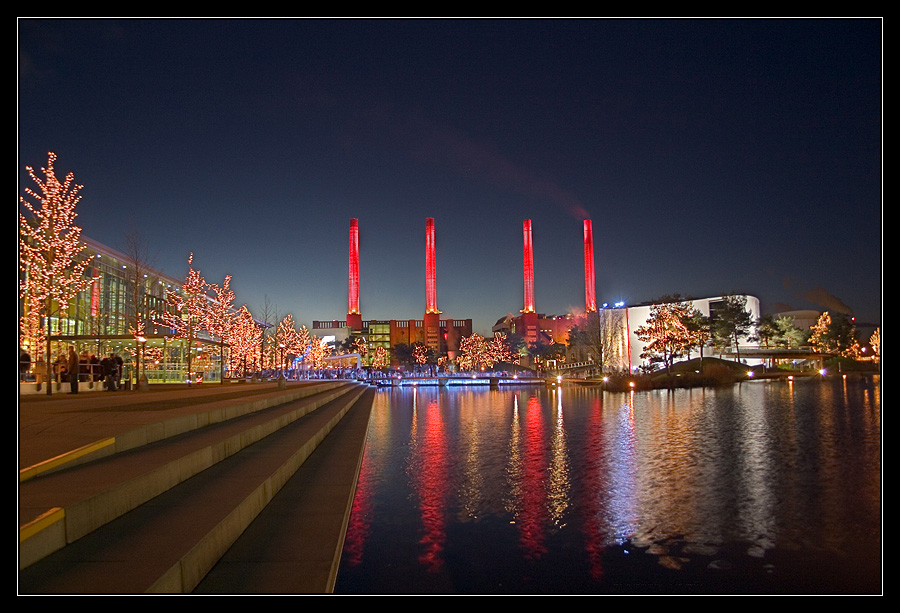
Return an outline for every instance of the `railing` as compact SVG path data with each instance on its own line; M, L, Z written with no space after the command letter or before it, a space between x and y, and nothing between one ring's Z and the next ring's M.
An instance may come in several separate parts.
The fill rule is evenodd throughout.
M466 373L445 373L437 375L413 375L374 377L367 379L373 383L394 386L424 386L433 385L446 386L487 385L497 383L512 384L543 383L545 378L537 375L527 374L517 374L482 372L470 372Z
M585 361L586 362L567 363L557 364L556 370L560 371L565 370L570 370L578 368L593 368L599 366L595 362Z
M20 361L19 376L20 382L36 382L39 377L43 382L48 379L47 369L43 361L36 362ZM79 363L78 378L80 382L95 381L102 380L102 372L100 363ZM51 366L51 373L50 377L55 381L61 380L68 381L69 374L66 369L61 368L61 364L53 363Z
M46 383L48 379L54 383L66 383L70 381L68 372L58 364L51 364L50 374L48 378L47 370L43 362L36 362L20 361L19 376L19 383ZM136 383L139 376L145 376L149 383L186 383L186 376L182 370L170 368L162 368L142 369L138 374L133 367L126 366L120 376L120 385L125 385L127 381ZM77 376L80 383L93 383L101 386L104 379L102 365L98 363L80 364ZM194 381L217 382L221 380L219 371L215 369L205 369L194 374Z

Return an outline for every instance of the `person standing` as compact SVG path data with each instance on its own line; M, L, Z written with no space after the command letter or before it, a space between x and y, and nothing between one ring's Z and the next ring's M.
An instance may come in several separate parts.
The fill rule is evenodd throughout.
M116 391L116 364L112 352L109 355L101 361L101 365L102 373L106 383L106 391Z
M36 388L39 392L46 377L49 386L51 379L47 377L47 366L44 360L43 356L39 356L34 366L34 372L36 384Z
M114 362L115 366L115 385L117 390L121 388L121 380L123 372L124 362L122 358L118 354L114 354L112 358Z
M26 351L22 349L20 356L20 382L23 382L27 380L27 375L31 367L31 359L30 354Z
M64 374L66 370L66 360L62 354L59 354L52 364L52 379L50 380L57 382L57 389L59 389L59 385L64 381Z
M67 370L69 374L69 378L71 390L71 394L78 394L79 355L75 351L74 346L69 346L68 351L68 359Z
M91 376L92 381L95 383L99 382L102 378L102 373L100 369L100 361L94 353L91 352L89 360Z

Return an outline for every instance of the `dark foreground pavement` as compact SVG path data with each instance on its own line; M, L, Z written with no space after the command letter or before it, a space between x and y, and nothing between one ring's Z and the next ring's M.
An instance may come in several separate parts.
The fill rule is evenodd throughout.
M82 390L79 394L28 395L19 397L19 500L20 550L19 593L329 593L333 589L366 435L374 391L361 383L325 381L287 384L270 383L158 387L143 392Z

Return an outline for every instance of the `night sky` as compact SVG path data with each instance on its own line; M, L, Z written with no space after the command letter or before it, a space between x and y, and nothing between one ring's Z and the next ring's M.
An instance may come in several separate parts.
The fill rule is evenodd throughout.
M593 219L598 301L637 303L674 293L704 298L734 292L759 296L764 313L788 309L851 310L861 322L880 323L882 295L882 20L77 20L19 19L18 195L30 181L23 167L44 167L48 151L56 152L58 176L71 172L83 187L78 220L85 235L121 251L128 230L138 228L152 248L154 267L183 280L189 254L208 281L219 283L230 273L237 300L257 314L265 303L309 326L314 319L344 319L347 309L347 255L350 218L359 218L363 319L418 319L425 309L425 219L436 219L438 306L447 318L473 318L476 331L485 334L499 317L522 308L522 220L533 220L536 306L540 313L561 314L583 308L582 218Z

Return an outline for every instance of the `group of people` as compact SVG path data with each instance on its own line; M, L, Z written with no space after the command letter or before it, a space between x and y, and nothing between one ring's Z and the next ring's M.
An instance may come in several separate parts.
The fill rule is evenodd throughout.
M69 346L65 355L59 355L52 363L51 381L66 382L70 384L70 393L78 393L79 383L90 381L94 382L103 381L107 391L115 391L120 389L124 363L121 357L113 352L101 360L91 353L84 351L79 355L75 350L74 346ZM48 377L47 367L42 356L33 362L30 355L23 350L20 354L20 382L25 380L29 372L33 374L37 384L41 385Z

